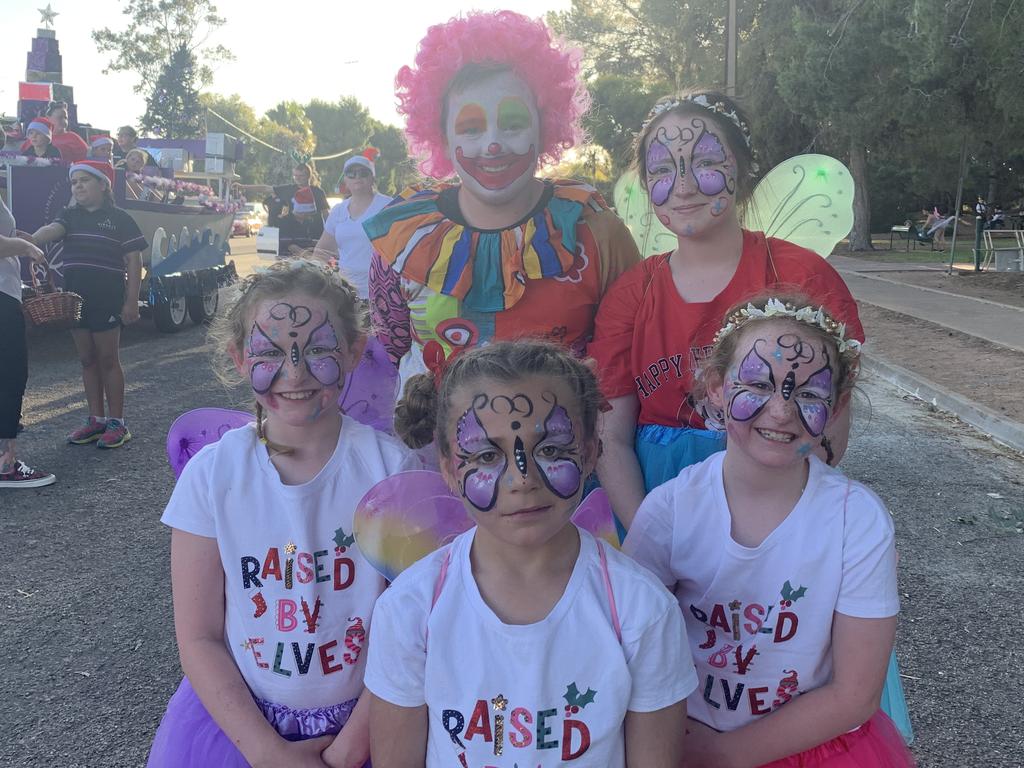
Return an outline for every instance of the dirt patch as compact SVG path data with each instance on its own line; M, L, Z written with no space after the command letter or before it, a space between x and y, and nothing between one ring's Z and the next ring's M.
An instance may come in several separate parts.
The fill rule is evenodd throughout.
M859 301L860 318L868 336L867 353L904 368L993 410L1016 422L1024 423L1024 399L1021 394L1019 376L1024 367L1024 354L938 325Z
M913 285L941 290L960 295L987 300L1024 308L1024 272L990 272L956 271L951 275L939 271L917 270L894 272L884 272L886 278Z

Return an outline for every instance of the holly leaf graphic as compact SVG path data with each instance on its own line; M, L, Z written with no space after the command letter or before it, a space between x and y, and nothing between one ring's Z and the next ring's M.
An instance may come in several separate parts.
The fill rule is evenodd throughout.
M788 600L794 602L800 598L805 596L807 587L802 585L799 589L794 590L789 580L787 580L783 586L781 591L781 595L784 600Z
M343 528L339 527L336 531L333 540L337 547L350 547L355 541L354 535L350 535L345 533Z
M563 697L570 706L578 706L583 709L587 704L592 703L595 699L596 691L588 687L587 692L581 695L575 681L567 686L567 690Z

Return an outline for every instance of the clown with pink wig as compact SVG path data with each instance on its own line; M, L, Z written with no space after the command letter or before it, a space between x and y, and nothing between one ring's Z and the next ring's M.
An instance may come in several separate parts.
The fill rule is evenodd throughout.
M438 182L428 187L410 187L363 226L375 250L370 276L371 307L391 358L406 378L424 370L423 351L432 359L446 359L464 348L494 340L531 336L553 340L582 355L592 335L595 311L607 287L640 258L628 231L593 188L581 182L538 178L539 168L555 163L581 139L580 121L590 102L580 79L580 53L556 40L544 23L509 11L469 14L429 28L412 65L403 67L395 78L400 111L406 116L406 136L423 172Z

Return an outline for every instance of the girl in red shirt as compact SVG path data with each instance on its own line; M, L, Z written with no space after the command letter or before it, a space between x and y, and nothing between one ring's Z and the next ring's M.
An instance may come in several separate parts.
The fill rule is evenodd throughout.
M731 306L772 288L787 287L833 308L853 338L864 339L855 304L839 274L817 254L794 244L740 228L740 212L753 190L756 168L751 147L749 121L734 100L716 92L700 91L659 100L645 121L637 145L637 166L656 216L679 239L675 251L651 257L622 276L602 299L589 352L598 361L604 391L612 406L603 421L604 454L597 470L618 517L627 528L646 492L725 446L722 434L707 429L700 409L690 398L694 374L712 347L720 319ZM848 419L823 437L820 457L835 463L845 448Z

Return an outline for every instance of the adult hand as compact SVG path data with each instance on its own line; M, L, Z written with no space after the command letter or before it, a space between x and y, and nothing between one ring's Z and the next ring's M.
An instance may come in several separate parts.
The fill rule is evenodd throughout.
M15 230L15 237L26 241L34 245L36 244L32 234L28 232L20 230Z
M361 768L369 759L369 744L368 739L364 739L362 744L354 744L359 739L348 739L344 738L344 730L322 754L323 761L331 768Z
M292 742L280 739L272 754L262 755L252 762L253 768L330 768L320 755L331 743L335 737L328 735L302 741Z
M29 239L21 237L20 235L14 239L19 252L15 255L30 259L37 263L45 263L46 259L44 252Z
M127 300L124 305L120 314L121 320L124 325L129 325L139 320L140 316L137 300Z

